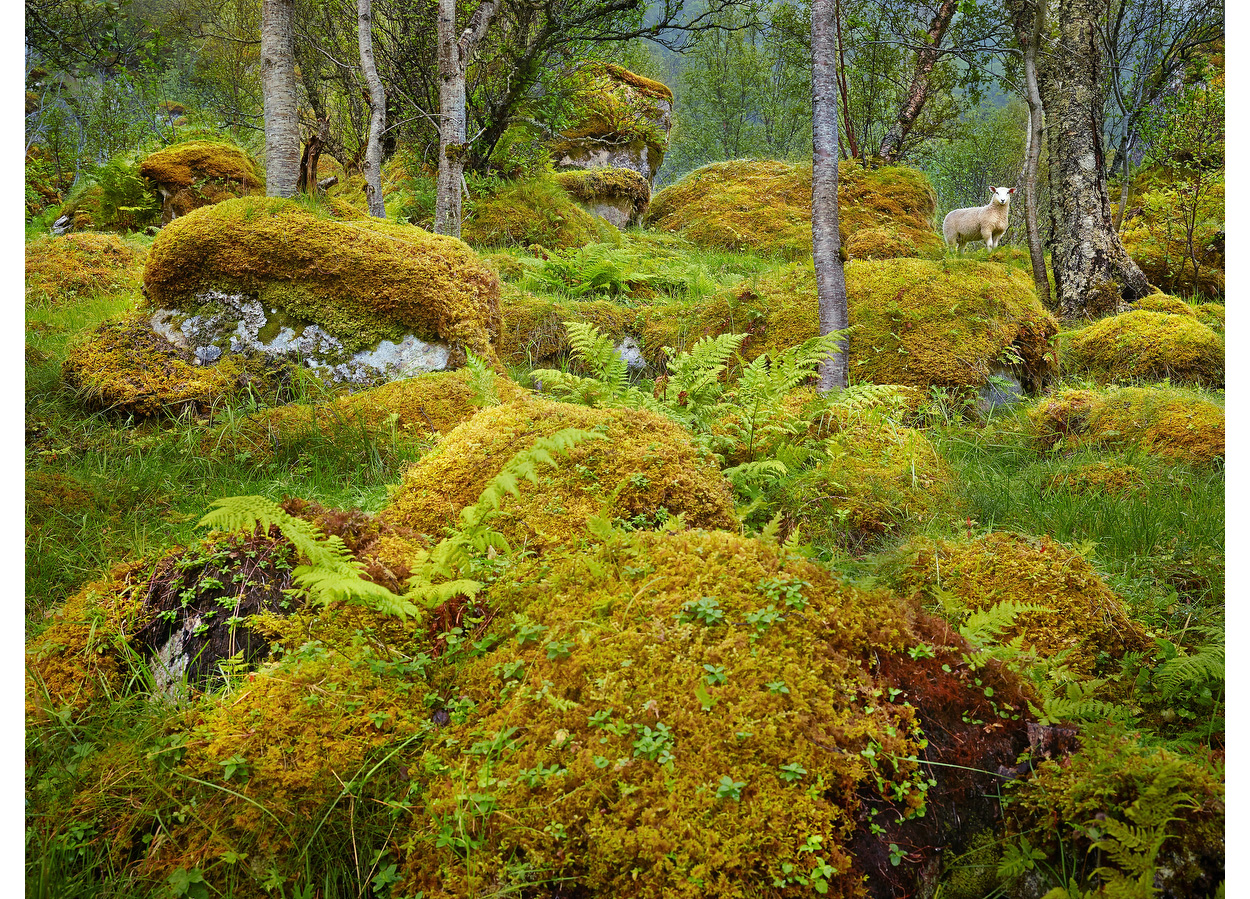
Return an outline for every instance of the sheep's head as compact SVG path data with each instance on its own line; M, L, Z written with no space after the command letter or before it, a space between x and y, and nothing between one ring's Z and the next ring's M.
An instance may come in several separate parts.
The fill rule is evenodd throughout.
M1015 192L1015 188L999 187L991 186L989 189L993 196L991 203L1005 206L1009 204L1011 196Z

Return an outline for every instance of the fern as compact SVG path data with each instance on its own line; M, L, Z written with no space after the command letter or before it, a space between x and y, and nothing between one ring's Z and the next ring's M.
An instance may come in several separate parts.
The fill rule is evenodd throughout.
M969 643L979 647L985 647L992 642L996 641L1001 633L1012 626L1021 613L1043 611L1043 606L1007 600L999 602L987 609L972 611L960 626L960 633Z
M747 335L739 334L722 334L715 337L704 336L689 350L674 356L670 348L665 348L665 352L669 357L668 368L668 381L664 389L664 399L671 407L684 406L691 409L708 406L715 402L722 394L721 380L728 364Z
M500 401L495 386L494 373L485 360L474 355L471 351L467 351L467 357L464 369L468 375L468 383L473 395L471 400L472 404L480 408L499 405Z
M1181 654L1160 664L1154 672L1153 682L1165 698L1172 698L1183 691L1204 685L1208 682L1223 682L1225 677L1225 649L1223 631L1218 630L1218 640L1204 645L1193 655Z
M624 393L629 385L629 374L627 362L616 352L615 341L609 336L600 334L593 324L567 320L565 324L573 356L583 362L594 377L606 386L610 396L618 396Z
M540 466L557 467L556 455L562 455L584 440L604 438L598 433L569 428L544 438L513 456L498 474L488 482L476 502L460 511L459 526L431 549L417 552L407 592L401 596L362 577L362 567L336 534L325 538L316 526L293 516L265 497L242 496L219 499L198 525L226 530L276 527L308 562L292 572L294 582L308 592L312 601L321 604L339 600L366 605L381 613L403 617L417 613L421 607L432 608L458 595L474 596L482 587L482 583L460 576L474 557L492 548L509 554L511 550L503 535L489 526L505 495L519 495L521 479L537 484Z

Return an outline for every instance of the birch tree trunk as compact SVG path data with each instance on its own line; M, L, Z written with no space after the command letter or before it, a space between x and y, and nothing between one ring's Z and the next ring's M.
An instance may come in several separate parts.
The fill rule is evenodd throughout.
M1031 0L1034 7L1033 25L1025 51L1024 65L1026 88L1026 100L1029 110L1028 133L1024 174L1026 231L1036 291L1039 299L1045 305L1049 305L1051 300L1049 283L1045 265L1045 257L1038 226L1038 213L1037 188L1041 149L1044 137L1043 108L1037 82L1036 57L1043 33L1046 0Z
M1097 28L1099 17L1106 12L1108 0L1058 0L1057 39L1048 52L1037 55L1039 91L1045 115L1049 166L1051 236L1050 249L1060 315L1066 318L1083 318L1117 309L1123 301L1143 297L1152 290L1146 278L1123 248L1111 219L1102 137L1103 113L1102 81L1103 55ZM1030 6L1020 0L1007 0L1020 43L1025 46L1035 23Z
M381 218L386 217L381 184L381 136L386 127L385 93L378 75L374 58L371 31L371 0L358 0L358 22L359 48L363 75L367 86L370 115L369 133L364 164L364 173L366 178L365 193L371 215Z
M929 77L939 57L938 51L958 5L957 0L943 0L926 33L929 43L927 47L917 52L916 67L908 92L907 98L894 124L883 140L878 152L879 156L891 163L895 161L921 112L927 100L929 91Z
M833 31L833 0L813 0L811 10L813 117L813 185L812 208L813 256L817 285L819 325L821 336L846 329L848 322L845 278L840 251L838 195L838 85L835 68L836 49ZM838 343L837 350L819 365L818 390L824 392L847 387L848 341L844 336Z
M294 64L294 0L262 0L261 35L261 75L264 100L264 122L266 153L266 191L269 196L290 197L295 194L299 178L301 151L298 118L297 93Z

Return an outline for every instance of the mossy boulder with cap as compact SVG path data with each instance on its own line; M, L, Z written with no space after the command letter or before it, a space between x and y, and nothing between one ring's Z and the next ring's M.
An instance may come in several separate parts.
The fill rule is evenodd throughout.
M254 197L231 200L197 210L170 223L154 241L143 278L153 327L176 344L191 349L203 364L215 363L225 354L242 352L294 358L334 381L364 385L460 366L469 351L494 363L492 341L499 328L499 281L463 241L372 218L339 219L321 207L279 198Z
M200 140L195 140L172 145L152 153L140 163L138 172L154 186L162 199L161 225L167 224L175 218L199 207L254 193L264 188L264 177L254 160L242 149L230 143Z
M474 202L471 214L466 216L462 230L464 240L476 247L527 247L535 245L549 249L563 249L581 247L591 243L606 242L621 239L617 231L602 218L580 207L557 181L548 176L508 184L498 191Z
M649 182L635 170L624 168L598 168L586 170L573 170L556 173L556 180L572 197L594 214L602 217L619 229L638 224L650 201L651 191Z
M1194 311L1162 308L1154 298L1146 298L1152 305L1099 320L1066 336L1062 364L1072 374L1088 376L1102 383L1133 383L1152 380L1217 388L1225 384L1225 339L1201 321Z
M1105 390L1067 389L1040 400L1028 411L1038 444L1048 451L1061 443L1072 448L1091 447L1118 451L1139 450L1173 461L1204 465L1222 462L1225 455L1225 410L1210 400L1189 390L1158 387L1113 387Z
M812 250L811 221L812 164L767 160L744 159L710 164L691 173L654 196L643 220L653 228L679 233L698 246L710 249L763 253L793 259L809 256ZM921 172L906 167L888 166L868 169L849 161L839 166L839 220L842 248L849 259L872 259L941 255L942 239L932 224L937 204L935 191Z
M519 496L505 496L493 525L514 546L542 550L585 539L588 520L601 514L640 527L655 527L680 516L688 527L738 527L730 489L711 456L700 453L685 430L666 418L643 410L599 409L554 402L535 397L523 397L511 403L486 408L443 437L433 451L406 470L403 481L381 514L383 518L436 537L456 523L461 510L477 501L488 481L501 471L515 454L532 446L536 440L569 427L591 431L602 437L580 443L553 469L543 469L540 484L523 486Z
M563 132L551 148L551 157L558 169L584 169L621 168L635 170L650 186L662 164L668 146L673 100L673 92L662 83L643 77L614 64L593 62L577 67L573 76L579 81L573 99L574 124Z

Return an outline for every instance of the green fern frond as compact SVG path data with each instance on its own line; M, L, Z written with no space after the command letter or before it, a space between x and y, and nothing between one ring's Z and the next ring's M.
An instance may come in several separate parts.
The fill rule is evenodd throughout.
M1035 604L1006 600L997 603L987 609L972 611L960 626L960 633L970 643L976 646L985 646L1014 624L1016 618L1022 613L1041 611L1043 607Z
M468 372L469 386L473 395L471 401L476 407L483 408L500 404L500 400L496 391L493 372L485 360L476 356L472 351L467 351L467 356L464 368Z
M747 335L726 333L713 337L703 336L690 349L671 358L667 365L669 379L665 389L665 399L673 405L681 404L690 407L705 405L713 401L721 392L720 381L728 363Z
M1218 643L1213 643L1202 646L1194 655L1180 655L1159 665L1153 676L1153 681L1166 699L1174 696L1186 688L1198 687L1212 681L1221 682L1225 679L1225 647L1222 640Z
M583 362L594 377L606 385L610 396L617 396L624 392L628 386L629 373L627 364L617 352L614 340L609 336L600 334L593 324L566 320L565 325L573 356Z

